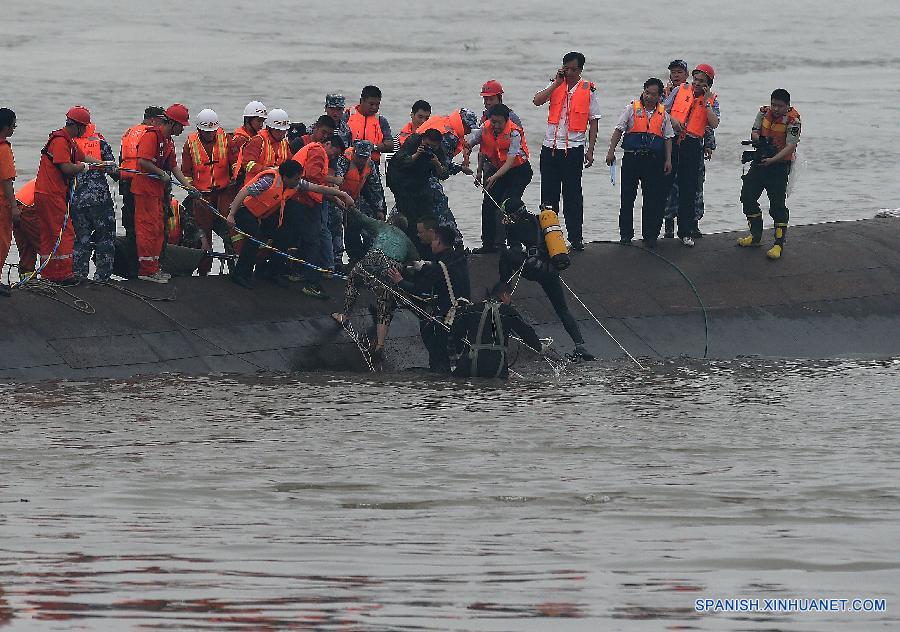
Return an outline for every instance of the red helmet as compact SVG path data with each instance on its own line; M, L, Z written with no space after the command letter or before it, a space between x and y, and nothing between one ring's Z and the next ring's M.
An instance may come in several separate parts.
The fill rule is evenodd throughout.
M503 90L502 86L498 81L494 80L490 80L483 84L481 91L481 96L497 96L503 94Z
M68 110L66 114L67 119L79 124L86 126L91 125L91 118L89 110L83 106L77 105Z
M696 66L693 72L699 71L707 75L710 81L710 85L713 81L715 76L715 72L712 66L705 64L700 64Z
M175 103L165 110L165 117L170 120L180 124L186 128L189 124L189 115L187 107L179 103Z

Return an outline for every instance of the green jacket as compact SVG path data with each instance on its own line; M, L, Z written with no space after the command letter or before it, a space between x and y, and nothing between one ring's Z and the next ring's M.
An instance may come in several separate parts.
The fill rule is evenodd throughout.
M388 257L402 263L414 261L419 259L418 250L402 229L389 223L366 216L354 207L349 210L352 219L357 223L367 232L374 236L373 248L380 250Z

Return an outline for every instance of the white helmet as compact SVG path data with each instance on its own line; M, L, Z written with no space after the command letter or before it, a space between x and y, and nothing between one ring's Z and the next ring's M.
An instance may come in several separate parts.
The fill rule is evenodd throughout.
M243 117L258 117L265 118L268 113L266 106L262 103L258 101L250 101L244 109Z
M219 118L215 111L209 109L202 109L195 118L197 130L203 131L214 132L220 127Z
M290 129L290 118L284 109L274 109L269 112L265 122L266 127L278 130L286 130Z

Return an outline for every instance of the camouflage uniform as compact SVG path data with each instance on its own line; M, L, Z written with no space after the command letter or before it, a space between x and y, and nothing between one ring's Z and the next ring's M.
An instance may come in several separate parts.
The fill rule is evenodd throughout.
M94 279L100 281L108 281L112 273L115 251L115 233L116 229L114 205L107 181L107 171L103 169L93 169L77 176L77 182L72 205L72 220L75 233L75 241L73 253L73 266L75 276L82 279L88 278L90 259L93 251L96 269ZM105 139L101 139L101 159L105 161L115 161L112 149Z

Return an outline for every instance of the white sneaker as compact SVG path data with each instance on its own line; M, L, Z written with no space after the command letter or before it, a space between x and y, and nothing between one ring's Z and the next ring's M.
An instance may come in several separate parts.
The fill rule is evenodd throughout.
M694 240L689 236L686 236L681 238L681 243L685 246L689 247L693 247L695 244Z
M159 271L152 275L139 275L138 279L152 282L156 283L165 284L169 282L170 276L163 272Z

